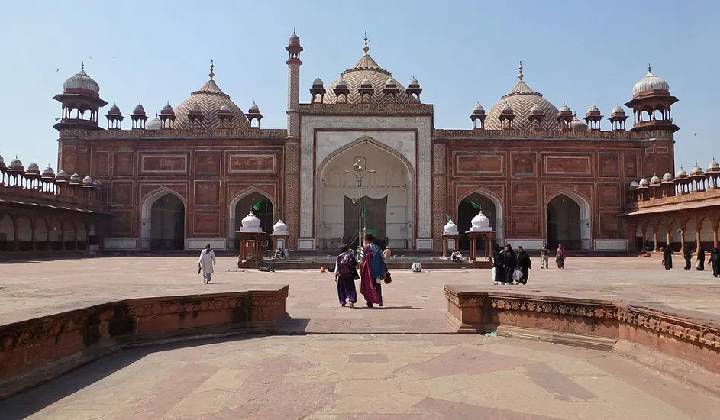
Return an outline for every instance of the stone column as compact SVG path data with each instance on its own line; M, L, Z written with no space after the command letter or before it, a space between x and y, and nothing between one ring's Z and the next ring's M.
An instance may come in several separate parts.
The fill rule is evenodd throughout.
M655 252L659 251L658 238L658 227L659 226L655 225L653 227L653 252Z
M701 245L701 229L702 221L699 221L696 225L696 253L699 252Z
M716 221L714 222L713 223L713 247L716 248L718 247L718 222Z
M433 243L433 247L435 252L442 251L438 248L443 246L441 239L443 234L443 227L445 223L445 215L451 213L447 207L447 184L445 158L446 158L446 145L443 143L434 143L432 150L432 214L432 233L434 238ZM416 225L424 221L415 220Z
M684 255L685 249L685 226L681 226L680 229L680 244L681 244L680 248L680 252Z
M288 67L288 94L287 117L287 127L288 135L285 147L284 178L284 202L283 209L285 221L288 227L288 248L297 250L300 225L300 198L299 194L300 184L300 134L299 91L299 77L301 62L299 55L302 50L298 37L296 45L292 42L296 35L294 30L287 49L289 57L286 63Z

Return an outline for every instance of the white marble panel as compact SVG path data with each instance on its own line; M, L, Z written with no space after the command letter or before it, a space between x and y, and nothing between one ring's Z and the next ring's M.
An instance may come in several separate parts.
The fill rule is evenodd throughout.
M594 249L597 250L602 251L606 250L611 251L623 251L627 250L627 240L617 239L595 239L594 242Z
M520 246L527 250L541 250L545 242L543 239L513 239L509 238L505 240L505 244L509 244L515 249Z
M115 250L138 249L138 238L104 238L104 246L106 250Z

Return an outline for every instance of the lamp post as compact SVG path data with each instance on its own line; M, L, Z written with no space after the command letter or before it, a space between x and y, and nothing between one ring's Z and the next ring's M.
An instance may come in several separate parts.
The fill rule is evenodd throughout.
M362 224L362 201L361 203L362 195L362 179L369 173L376 173L375 169L368 170L366 167L366 158L361 156L357 158L353 164L353 170L351 171L346 169L344 172L354 175L356 178L358 190L358 201L357 199L358 207L358 249L362 248L363 235L365 228Z

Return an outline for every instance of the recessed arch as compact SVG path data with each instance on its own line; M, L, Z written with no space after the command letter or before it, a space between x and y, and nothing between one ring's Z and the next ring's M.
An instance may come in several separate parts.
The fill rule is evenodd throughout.
M8 214L0 216L0 250L9 251L14 250L15 244L15 226L13 218Z
M482 187L478 187L458 198L455 207L455 221L461 231L461 234L466 231L465 226L469 226L469 221L461 226L460 217L460 207L464 201L472 198L474 194L476 194L490 201L494 207L494 221L485 211L481 203L481 209L483 212L490 220L491 227L495 230L495 242L499 244L504 244L504 210L502 201L494 192Z
M239 206L243 201L255 197L267 200L269 207L264 214L255 215L261 219L261 226L266 234L271 234L274 222L278 220L278 209L274 200L264 191L256 187L251 186L235 194L228 205L228 225L227 248L237 248L236 240L237 236L236 232L241 226L241 221L247 214L237 214L244 212Z
M355 140L329 153L318 166L315 174L316 196L314 202L314 228L319 248L336 249L344 242L356 241L356 235L349 235L362 223L359 219L364 220L365 227L388 240L388 246L398 249L413 248L416 234L416 196L415 169L405 156L397 150L368 136L361 136ZM376 172L364 174L361 189L352 170L354 160L365 157L367 168Z
M167 238L167 243L176 249L185 249L185 234L187 223L187 216L186 212L187 206L186 202L183 196L177 192L169 188L163 186L154 190L146 195L142 200L141 213L141 249L153 249L153 232L152 228L153 214L153 208L158 200L169 195L179 201L178 211L180 206L182 209L181 215L177 215L177 221L178 227L181 238ZM160 242L155 242L156 247L160 245ZM156 217L158 214L158 208L156 208ZM155 241L165 241L160 238ZM168 220L168 224L172 223Z
M562 190L549 197L545 205L546 241L549 247L555 247L559 243L563 243L567 249L592 249L592 215L590 203L582 195L570 190Z

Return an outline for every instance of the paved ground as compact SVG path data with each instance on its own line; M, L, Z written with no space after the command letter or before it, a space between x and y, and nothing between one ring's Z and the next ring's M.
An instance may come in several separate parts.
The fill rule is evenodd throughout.
M332 274L306 270L263 273L255 271L229 272L236 260L230 257L219 258L214 284L204 285L196 272L195 259L190 257L114 257L105 258L9 263L0 264L0 324L6 323L111 300L135 297L241 290L254 284L283 283L290 285L289 314L298 321L291 327L312 332L390 332L423 333L447 332L446 305L443 290L444 284L469 284L500 288L491 284L489 270L442 270L419 273L395 270L392 284L384 287L386 307L380 310L339 308ZM534 258L529 285L511 287L533 293L617 299L660 306L720 322L720 279L713 278L709 271L664 270L657 258L626 257L568 258L566 270L539 270L539 260ZM683 266L678 259L676 266Z
M3 418L17 418L27 415L37 419L194 419L198 418L309 419L357 418L364 419L468 419L537 419L560 418L591 419L716 419L720 400L611 353L531 341L473 335L352 335L280 336L187 344L183 347L159 347L125 351L116 356L96 362L30 392L0 403Z

